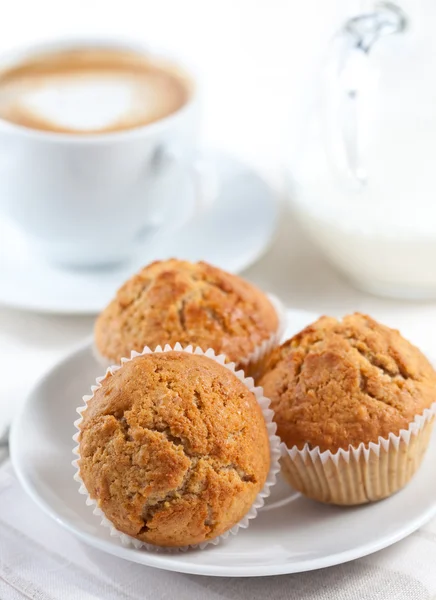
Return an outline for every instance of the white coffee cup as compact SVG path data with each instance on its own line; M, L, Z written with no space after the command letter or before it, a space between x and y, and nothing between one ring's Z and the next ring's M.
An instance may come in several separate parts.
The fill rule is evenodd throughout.
M189 73L193 89L187 102L176 112L148 125L112 133L82 135L48 132L18 125L0 118L0 211L12 219L26 235L31 247L50 261L67 266L93 266L123 261L141 244L153 243L161 233L182 226L197 213L201 206L210 202L211 191L206 195L207 183L198 168L198 154L196 149L199 114L198 92L194 76L181 64L184 73ZM162 55L134 45L110 41L81 41L75 42L51 43L31 47L0 58L0 69L8 68L40 53L54 52L77 48L96 47L133 50L149 58Z

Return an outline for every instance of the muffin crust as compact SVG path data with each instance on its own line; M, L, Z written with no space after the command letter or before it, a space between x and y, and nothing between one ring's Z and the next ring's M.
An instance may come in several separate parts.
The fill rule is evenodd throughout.
M346 317L341 321L328 317L323 317L275 350L269 360L259 383L263 386L265 395L271 399L279 434L289 449L295 445L301 450L306 442L311 447L334 452L341 448L356 447L361 443L378 442L379 436L386 438L391 433L396 435L436 400L436 373L424 355L396 331L378 323L368 316L357 313Z
M98 354L116 363L123 357L129 357L132 350L141 351L147 345L153 350L159 345L180 343L185 346L191 344L206 350L211 347L218 353L224 353L230 360L240 364L259 345L278 330L277 313L270 301L261 291L242 279L203 262L193 263L171 259L150 264L123 285L114 299L97 319L95 327L95 343Z
M262 412L255 397L231 371L207 357L180 352L168 352L140 356L124 364L119 370L105 378L84 412L79 442L80 458L79 462L80 474L88 491L118 530L146 542L163 546L183 546L211 539L227 531L246 514L265 482L270 466L269 439Z

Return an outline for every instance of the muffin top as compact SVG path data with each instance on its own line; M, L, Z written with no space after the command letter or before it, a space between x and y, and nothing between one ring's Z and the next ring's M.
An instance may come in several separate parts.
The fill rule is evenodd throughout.
M270 458L268 434L262 412L253 393L226 367L207 357L174 351L139 356L126 363L112 375L108 374L89 402L80 426L79 461L80 474L91 497L97 500L101 509L118 530L149 543L165 546L180 546L199 543L218 536L236 524L248 511L265 482L269 470Z
M436 373L424 355L396 331L378 323L368 316L357 313L346 317L341 321L328 317L323 317L275 350L271 356L260 381L266 396L271 399L280 436L289 448L295 445L300 449L307 443L311 447L334 452L341 448L356 447L361 443L378 442L379 436L386 438L391 433L397 435L401 429L407 429L410 423L436 400Z
M159 345L180 343L185 346L191 344L206 350L211 347L218 353L223 353L232 361L239 363L278 329L278 318L275 309L269 300L261 291L242 279L202 262L193 264L188 262L173 259L165 261L155 262L146 267L122 286L114 299L97 319L95 327L95 344L100 355L116 363L123 357L129 357L132 350L142 351L145 345L154 350Z

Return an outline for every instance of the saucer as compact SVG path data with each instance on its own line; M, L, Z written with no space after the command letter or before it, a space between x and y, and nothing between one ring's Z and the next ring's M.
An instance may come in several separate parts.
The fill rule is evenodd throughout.
M21 233L4 220L0 220L0 303L11 307L49 313L68 314L91 314L100 312L112 298L120 285L143 266L154 260L175 257L193 261L204 260L235 274L246 268L261 256L271 239L277 222L278 206L274 193L266 183L250 168L222 153L214 151L205 154L205 159L211 162L216 171L219 184L219 194L210 209L196 218L183 228L167 237L163 234L159 249L149 247L139 248L129 262L113 268L82 270L67 270L49 264L31 253Z
M362 506L344 508L325 505L306 499L281 480L274 486L265 506L246 529L214 546L201 550L173 553L157 552L123 546L118 537L111 537L109 529L101 526L100 522L79 492L72 465L74 443L72 437L76 430L73 423L77 418L76 408L82 404L82 395L87 394L96 377L102 374L102 369L95 360L89 342L49 371L30 394L13 423L10 442L11 458L19 480L28 494L50 517L85 543L118 557L145 565L177 572L206 575L239 577L273 575L301 572L336 565L370 554L403 539L431 519L436 513L436 480L434 476L436 457L436 431L432 438L429 448L419 471L404 489L386 500ZM289 337L314 320L317 315L295 310L288 311L288 327L284 336Z

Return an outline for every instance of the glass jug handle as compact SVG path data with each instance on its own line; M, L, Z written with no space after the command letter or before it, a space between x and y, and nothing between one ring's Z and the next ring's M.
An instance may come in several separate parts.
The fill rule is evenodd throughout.
M371 126L371 111L375 96L375 88L377 81L377 72L370 63L369 54L375 43L384 36L403 32L407 25L406 15L396 4L385 2L374 4L374 10L349 19L335 37L328 55L323 75L321 97L321 129L326 155L331 167L341 179L354 187L362 187L368 183L368 174L364 158L367 137Z

